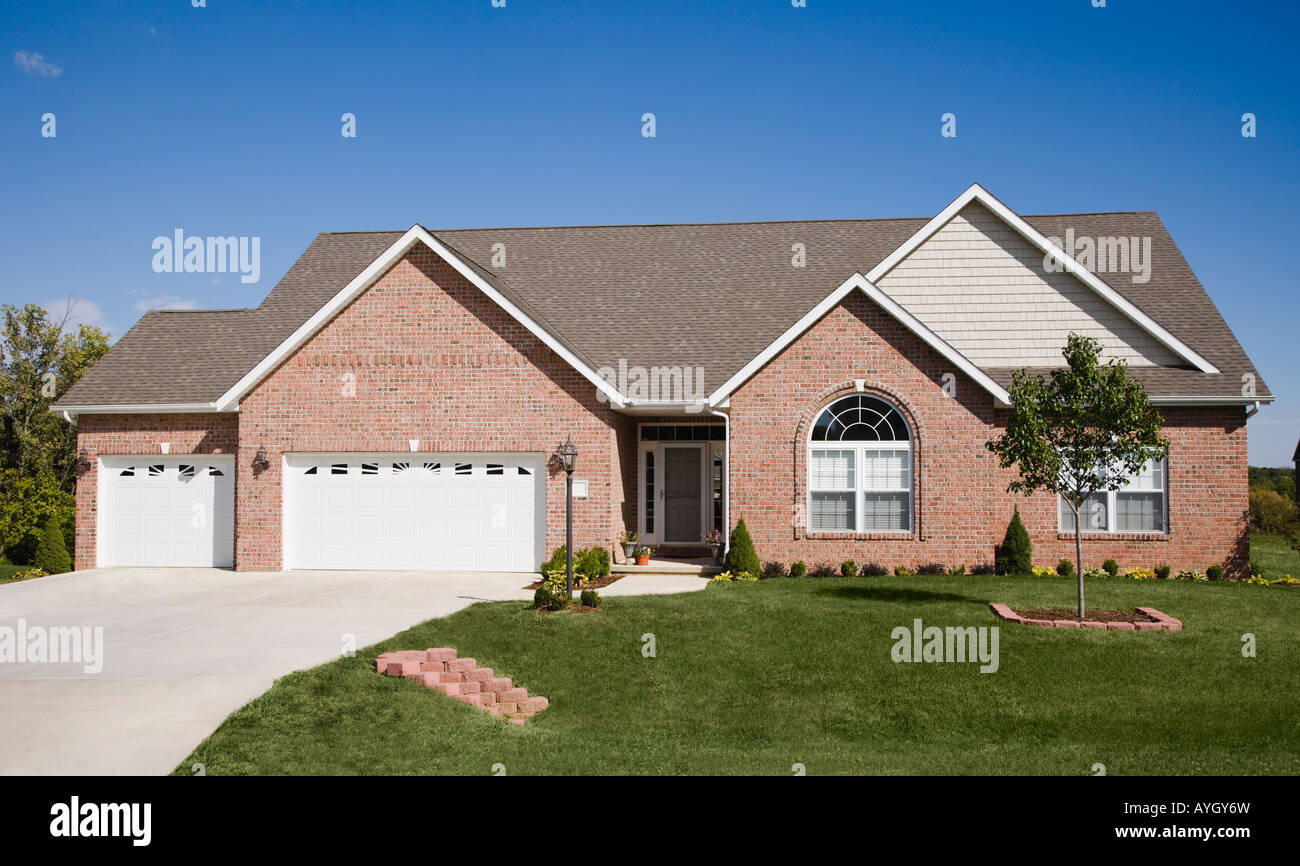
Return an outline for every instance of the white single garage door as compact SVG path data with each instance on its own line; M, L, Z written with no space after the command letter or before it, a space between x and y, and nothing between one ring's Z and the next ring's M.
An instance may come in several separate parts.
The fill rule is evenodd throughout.
M102 566L168 566L233 567L234 530L234 459L232 455L189 455L181 456L139 455L100 457L99 468L98 564Z
M285 470L285 567L306 569L535 571L543 559L545 496L542 456L530 454L309 454L287 455Z

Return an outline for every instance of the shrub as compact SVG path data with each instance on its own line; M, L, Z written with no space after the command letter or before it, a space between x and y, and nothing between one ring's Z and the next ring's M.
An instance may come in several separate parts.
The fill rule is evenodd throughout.
M901 577L913 576L914 572L909 568L905 566L899 566L894 569L894 576Z
M1102 568L1112 577L1116 577L1119 572L1119 567L1117 562L1113 559L1108 559L1103 563Z
M1154 570L1157 578L1164 580L1169 579L1171 571L1169 564L1158 564Z
M848 577L850 578L858 576L858 569L857 564L853 561L849 560L842 563L840 567L840 572L843 577Z
M604 547L592 547L580 551L575 557L574 572L579 572L590 578L604 578L610 574L610 554Z
M1191 570L1183 570L1177 573L1177 579L1181 580L1200 581L1208 580L1206 574Z
M1250 585L1268 586L1271 583L1266 579L1259 575L1253 575L1244 582Z
M1057 576L1057 572L1055 569L1048 567L1033 566L1031 570L1032 575L1038 577L1053 576Z
M1296 504L1275 490L1256 486L1249 489L1249 514L1251 526L1259 531L1267 533L1287 534L1295 528L1296 520Z
M802 561L796 561L791 565L790 572L790 576L798 578L806 576L807 572L806 564Z
M963 565L958 565L949 569L948 574L951 576L961 576L966 574L966 567Z
M782 563L775 561L768 561L763 564L763 568L760 576L763 579L781 578L787 576L786 568Z
M727 571L710 578L710 582L745 582L756 581L760 578L757 575L746 572L734 573Z
M1213 581L1220 581L1224 579L1224 568L1219 564L1215 563L1208 567L1205 572L1208 580ZM1252 573L1257 573L1252 569Z
M1284 577L1276 579L1271 582L1271 585L1294 586L1300 585L1300 580L1288 574Z
M535 592L533 602L535 609L560 610L568 606L572 599L566 588L564 569L553 570L544 574L544 580Z
M923 564L918 567L917 572L920 575L934 576L935 575L946 575L948 570L946 566L941 563L933 562Z
M14 573L12 577L13 581L20 581L47 576L48 573L41 569L33 567Z
M1094 567L1084 570L1084 577L1087 579L1099 579L1109 577L1109 573L1103 569Z
M815 577L835 577L837 573L832 565L828 562L821 562L816 564L810 572L810 576Z
M1032 567L1032 544L1017 507L1009 524L1002 543L995 551L995 565L998 574L1006 575L1013 574L1030 574Z
M598 593L592 589L584 589L580 595L580 604L585 607L595 608L599 608L601 604L601 599Z
M730 546L726 559L726 565L729 571L736 572L745 572L756 575L762 572L762 566L750 535L742 516L730 534Z
M1056 572L1059 576L1066 577L1073 577L1075 574L1075 568L1074 563L1066 559L1061 559L1056 566Z
M562 572L566 571L567 551L567 546L563 544L556 548L549 560L543 564L541 570L544 575L548 572L558 570ZM575 556L575 572L577 569L577 559Z
M58 518L50 517L44 524L43 531L34 556L31 565L50 574L57 574L71 571L72 563L63 537L63 533Z
M863 564L859 570L859 574L863 576L882 576L890 574L888 569L878 563L872 562Z
M971 569L971 575L991 575L996 574L996 568L993 563L984 562L973 565Z
M1150 580L1156 578L1156 573L1149 569L1138 568L1128 569L1125 575L1127 578L1135 580Z

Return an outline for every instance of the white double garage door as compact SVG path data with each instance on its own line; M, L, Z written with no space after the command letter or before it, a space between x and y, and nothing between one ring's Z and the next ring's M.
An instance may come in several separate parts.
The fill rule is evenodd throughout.
M404 453L398 454L286 454L283 472L283 567L305 569L535 571L544 556L545 485L543 457L535 454ZM102 459L100 565L199 565L227 567L233 564L233 459L206 457L163 458L152 456Z

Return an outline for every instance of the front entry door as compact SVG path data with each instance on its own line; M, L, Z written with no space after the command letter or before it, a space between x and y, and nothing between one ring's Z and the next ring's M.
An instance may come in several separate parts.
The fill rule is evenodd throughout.
M702 532L703 448L696 445L673 446L664 445L663 485L665 542L698 543Z

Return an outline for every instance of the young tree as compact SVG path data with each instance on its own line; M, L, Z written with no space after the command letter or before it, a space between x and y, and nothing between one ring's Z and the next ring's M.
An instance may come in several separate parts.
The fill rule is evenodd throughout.
M1151 405L1142 384L1127 377L1126 364L1118 359L1099 366L1100 346L1097 340L1071 333L1063 352L1067 365L1044 378L1024 370L1015 372L1011 393L1013 405L1004 434L986 444L1004 468L1019 467L1020 478L1008 484L1007 491L1028 494L1041 490L1057 494L1066 502L1074 516L1078 586L1078 616L1083 618L1085 610L1081 541L1083 504L1094 494L1118 489L1150 460L1167 457L1170 443L1159 435L1164 419Z

